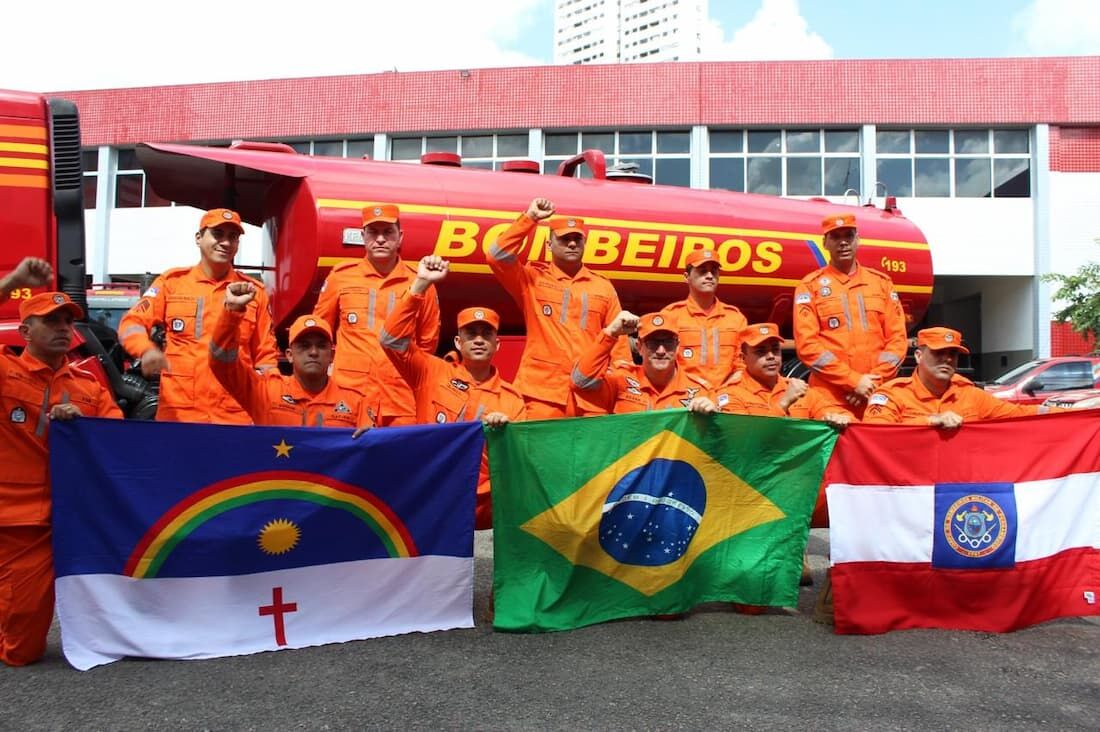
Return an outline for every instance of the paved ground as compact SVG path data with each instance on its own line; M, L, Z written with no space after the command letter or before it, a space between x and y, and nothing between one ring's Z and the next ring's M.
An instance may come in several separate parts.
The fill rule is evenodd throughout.
M487 601L491 570L490 534L478 535L476 628L226 659L186 662L124 661L83 673L72 670L61 656L55 627L46 660L27 669L0 669L0 729L666 729L964 729L968 731L1013 729L1094 730L1100 728L1100 621L1069 619L1006 635L911 630L873 637L840 637L810 620L814 588L803 590L798 614L736 615L723 606L706 606L679 623L632 619L570 632L534 636L494 633L489 626ZM809 547L818 579L825 565L825 541L815 530Z

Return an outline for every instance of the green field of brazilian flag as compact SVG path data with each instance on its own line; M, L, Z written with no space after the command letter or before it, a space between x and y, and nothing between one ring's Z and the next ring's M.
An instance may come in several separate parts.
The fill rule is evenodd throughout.
M696 416L681 409L656 412L511 424L504 429L488 431L494 510L494 557L495 629L518 631L563 630L619 618L683 612L702 602L720 601L773 606L796 606L801 566L811 515L824 470L838 433L822 422L727 415Z

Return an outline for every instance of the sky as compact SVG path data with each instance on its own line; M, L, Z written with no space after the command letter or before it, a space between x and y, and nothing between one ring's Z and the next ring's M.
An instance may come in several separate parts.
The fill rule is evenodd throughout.
M83 0L53 0L49 2L8 4L4 12L5 26L11 31L0 46L0 88L43 92L273 78L551 64L554 0L404 0L392 3L315 0L294 6L269 0L190 0L186 3L121 0L97 4ZM1100 2L1093 0L711 0L707 60L753 60L1100 55Z

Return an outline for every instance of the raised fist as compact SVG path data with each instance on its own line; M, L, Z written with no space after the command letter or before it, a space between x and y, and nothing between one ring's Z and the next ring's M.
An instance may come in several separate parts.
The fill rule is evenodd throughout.
M553 215L555 210L554 205L549 199L543 198L534 198L530 204L526 213L528 217L535 221L541 221Z
M8 278L10 287L34 287L46 285L52 281L53 273L52 267L46 260L34 257L25 257L10 274Z
M447 275L449 268L449 262L436 255L430 255L422 258L419 262L417 272L417 278L424 280L430 283L435 283L444 279Z
M257 289L254 284L247 282L235 282L228 285L225 298L225 305L228 310L235 311L241 311L245 309L248 303L252 301L256 295Z

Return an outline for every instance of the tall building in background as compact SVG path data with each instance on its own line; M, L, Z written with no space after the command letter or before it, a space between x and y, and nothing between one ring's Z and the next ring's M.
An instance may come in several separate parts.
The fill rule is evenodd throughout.
M708 20L708 0L556 0L554 32L555 36L554 64L614 63L642 61L647 62L695 60L700 59L705 27Z

